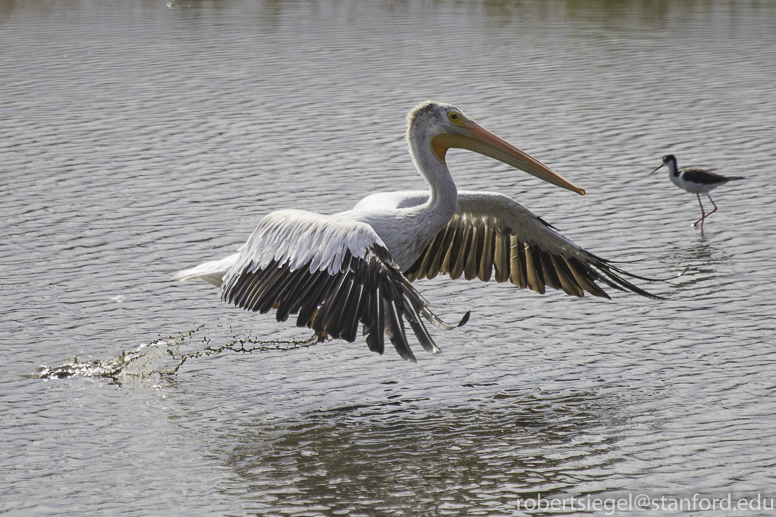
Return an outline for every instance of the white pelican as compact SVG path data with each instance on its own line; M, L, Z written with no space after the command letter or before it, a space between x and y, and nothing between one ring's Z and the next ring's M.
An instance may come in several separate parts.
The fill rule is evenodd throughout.
M664 166L668 166L669 170L669 179L678 187L690 193L696 193L702 213L701 217L691 225L695 227L700 221L701 225L701 232L703 232L703 223L706 218L717 211L717 207L709 193L713 189L726 183L732 180L746 179L743 177L727 177L720 175L708 170L692 167L686 167L678 170L677 161L674 155L669 154L662 157L662 164L652 171L651 175ZM706 214L699 195L704 192L711 202L715 209Z
M466 323L468 312L457 326L444 323L429 310L430 305L409 282L447 272L451 278L509 281L514 285L544 294L545 285L579 297L586 291L595 296L609 297L595 282L656 298L622 278L621 274L631 275L577 246L511 198L499 193L458 191L444 159L449 148L463 148L494 158L553 184L584 195L584 191L536 159L483 128L455 106L429 101L416 106L408 116L407 140L415 166L428 183L429 191L407 191L373 194L361 200L352 210L328 216L301 210L279 210L264 217L238 253L180 272L174 278L185 280L200 278L220 287L221 300L263 314L275 308L277 321L285 321L290 314L297 314L296 326L313 328L319 341L328 336L354 342L360 322L369 350L383 354L385 334L403 359L416 361L408 343L403 320L407 320L419 343L431 354L440 352L423 323L422 316L440 328L449 329Z

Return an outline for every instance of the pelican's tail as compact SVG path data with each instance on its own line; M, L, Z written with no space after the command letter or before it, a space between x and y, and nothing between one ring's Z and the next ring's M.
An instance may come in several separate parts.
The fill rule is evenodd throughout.
M192 268L178 272L173 276L173 280L179 280L186 281L198 278L206 281L218 287L221 286L223 277L230 268L236 263L241 253L234 254L219 260L207 262Z

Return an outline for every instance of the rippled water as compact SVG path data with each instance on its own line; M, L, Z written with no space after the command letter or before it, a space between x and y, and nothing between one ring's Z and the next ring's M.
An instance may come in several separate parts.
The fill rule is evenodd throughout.
M0 243L1 284L0 512L22 515L520 515L526 498L619 497L640 493L655 497L775 497L776 300L774 296L776 129L776 6L768 2L536 2L178 1L108 2L32 0L0 3ZM170 282L172 272L229 253L243 242L263 215L278 208L308 208L329 213L348 208L368 192L423 187L402 141L406 111L426 98L455 103L482 124L533 154L588 190L585 198L562 191L485 158L461 151L448 157L460 188L497 190L515 197L581 245L643 276L668 277L690 266L681 278L647 286L668 300L653 301L617 291L609 301L438 279L417 284L448 319L473 311L466 327L434 334L444 353L433 357L418 351L418 365L370 353L364 343L330 342L306 348L290 342L309 338L306 332L222 304L210 284ZM698 216L697 200L651 171L669 151L684 165L704 166L748 179L714 191L719 210L706 222L704 236L689 226ZM172 376L152 373L175 368L183 356L231 345L272 350L192 356ZM134 368L104 377L68 373L91 372L129 358ZM44 365L66 378L39 378ZM260 342L285 339L279 350Z

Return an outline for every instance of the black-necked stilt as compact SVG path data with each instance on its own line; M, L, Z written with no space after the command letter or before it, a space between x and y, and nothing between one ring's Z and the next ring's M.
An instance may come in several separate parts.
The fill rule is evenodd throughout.
M705 218L717 211L718 208L709 194L711 190L732 180L745 179L742 177L726 177L712 172L708 170L692 167L686 167L678 170L677 161L674 155L669 154L664 156L661 164L649 174L652 174L664 166L668 165L669 171L669 178L678 187L686 191L697 195L702 214L701 218L694 222L692 226L695 227L700 221L701 225L701 232L703 232L703 223ZM714 207L715 208L710 212L706 214L699 195L702 193L706 194Z

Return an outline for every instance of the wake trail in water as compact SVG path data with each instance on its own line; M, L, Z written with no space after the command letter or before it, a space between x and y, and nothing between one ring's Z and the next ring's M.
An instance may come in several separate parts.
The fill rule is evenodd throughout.
M41 366L33 377L44 379L60 379L72 377L89 377L110 379L118 383L127 378L140 378L154 376L174 376L187 360L229 352L247 353L260 352L287 351L310 347L320 342L317 334L306 340L259 340L249 336L243 337L233 336L234 340L218 347L211 346L209 338L203 336L204 347L187 352L182 351L184 347L196 346L192 338L206 326L204 324L174 337L170 336L145 343L133 350L123 351L115 359L83 362L76 356L66 359L61 366Z

